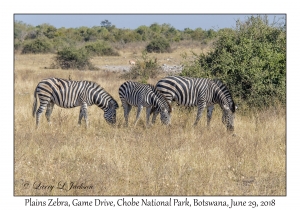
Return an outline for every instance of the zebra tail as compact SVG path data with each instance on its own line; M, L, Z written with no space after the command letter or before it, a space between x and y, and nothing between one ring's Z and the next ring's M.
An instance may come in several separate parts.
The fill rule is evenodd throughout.
M34 99L32 113L33 117L35 117L35 115L37 108L37 89L35 89L34 95Z

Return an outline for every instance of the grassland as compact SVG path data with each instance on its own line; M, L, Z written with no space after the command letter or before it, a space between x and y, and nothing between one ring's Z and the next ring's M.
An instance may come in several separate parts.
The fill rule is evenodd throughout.
M103 87L121 104L118 95L118 88L125 80L121 79L120 75L109 72L48 69L43 68L51 65L53 55L15 55L14 84L14 195L21 195L203 195L286 195L286 112L285 107L274 107L262 112L250 111L241 115L237 110L235 125L235 137L228 133L222 123L220 108L216 106L211 123L212 128L207 130L205 113L197 127L192 127L196 114L196 110L190 111L176 107L172 115L172 123L170 127L163 126L159 121L149 129L145 127L145 109L137 126L124 127L124 120L122 106L117 111L117 127L112 127L106 123L103 117L103 111L95 106L88 108L90 124L88 129L77 125L79 108L69 109L63 109L55 106L52 116L52 126L48 125L43 113L39 130L35 130L35 120L32 116L33 93L37 84L41 79L51 77L68 78L70 74L73 80L88 80L95 81ZM137 46L132 52L122 51L120 57L95 58L92 62L97 65L113 64L117 65L122 64L127 65L127 58L139 55L139 50ZM168 55L178 62L183 49L178 48L171 54L156 54L159 63L163 63ZM129 124L133 125L136 109L132 109ZM148 80L154 85L157 79Z

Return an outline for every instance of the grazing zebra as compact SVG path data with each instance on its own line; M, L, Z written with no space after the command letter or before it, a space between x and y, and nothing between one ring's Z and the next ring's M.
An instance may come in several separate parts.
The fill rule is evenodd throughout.
M136 64L135 61L131 60L129 60L129 64L131 65L135 65Z
M172 109L170 105L167 101L165 97L157 91L153 85L137 83L138 82L127 81L120 86L119 90L119 94L122 104L124 110L124 114L126 125L128 127L128 116L131 109L133 105L138 107L136 119L134 125L136 125L143 107L146 107L146 111L147 125L149 125L149 119L153 106L161 116L161 120L163 124L170 124L170 114Z
M80 124L83 116L86 122L86 126L88 126L88 122L87 107L94 104L101 108L104 112L104 117L107 122L111 124L116 124L116 110L118 107L117 103L110 94L109 94L101 87L97 84L93 82L87 81L72 81L63 79L55 78L49 78L41 81L37 86L34 93L33 114L34 117L36 113L36 127L38 127L39 121L42 113L46 108L46 117L48 122L50 123L50 116L53 110L54 104L64 108L73 108L81 105L78 124ZM37 96L39 97L40 103L38 110L37 109Z
M168 102L175 101L180 105L187 106L187 107L194 106L198 106L198 110L196 119L194 125L196 125L201 117L203 109L207 106L208 107L207 114L207 123L209 127L212 114L214 108L214 104L218 103L223 111L222 122L227 125L227 130L234 130L234 114L237 107L234 102L228 89L221 81L204 78L193 78L177 76L170 76L162 79L156 84L156 88L167 98ZM155 123L155 119L157 115L157 111L154 111L152 123Z
M228 102L232 107L232 108L234 111L234 113L237 108L238 108L235 104L232 97L230 92L226 86L226 85L223 84L220 80L214 79L213 81L221 90L225 96ZM210 120L212 116L213 109L214 109L212 104L212 109L210 113L209 112L209 106L208 109L208 114L207 112L208 118L208 127L210 124ZM226 121L225 116L227 116L223 114L222 119L222 121L225 125L226 123Z

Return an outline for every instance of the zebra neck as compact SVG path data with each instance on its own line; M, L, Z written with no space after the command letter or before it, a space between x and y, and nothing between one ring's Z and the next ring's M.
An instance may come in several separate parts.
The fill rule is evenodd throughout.
M226 97L222 91L221 89L217 88L216 88L213 95L213 103L218 103L222 108L222 105L226 105L224 104L228 105L228 103Z
M158 98L154 93L150 93L147 98L146 103L152 106L157 107L158 107L159 102Z
M97 106L103 110L105 110L109 109L108 105L110 102L110 100L101 100L100 103L97 103Z
M108 108L108 105L110 101L111 97L102 89L103 90L99 90L94 96L93 99L93 103L97 105L99 108L103 109L103 110Z
M156 95L153 97L151 97L153 98L149 100L153 100L152 104L151 104L154 108L155 106L160 113L163 109L164 106L166 109L167 103L165 100L165 104L163 99L161 95L160 97Z

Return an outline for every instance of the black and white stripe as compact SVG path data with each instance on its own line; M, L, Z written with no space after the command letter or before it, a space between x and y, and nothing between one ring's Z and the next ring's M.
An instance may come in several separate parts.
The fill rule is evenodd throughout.
M234 114L237 107L236 107L234 102L229 91L224 84L220 81L216 80L214 81L210 79L206 78L195 78L176 76L170 76L162 79L156 84L156 88L167 98L168 102L175 101L180 105L187 106L185 107L197 106L198 108L197 116L194 125L196 125L201 117L203 109L206 107L208 108L207 115L207 122L209 126L214 106L214 104L219 104L223 111L222 122L226 125L228 130L234 130ZM154 112L152 121L154 124L157 112Z
M53 110L54 104L63 108L72 108L76 107L81 106L80 111L78 124L81 124L82 116L85 120L88 126L88 120L87 107L95 104L99 107L104 111L104 117L107 122L111 124L116 124L116 110L118 107L117 103L110 94L109 94L99 85L93 82L87 81L72 81L63 79L55 78L49 78L41 81L37 86L34 93L33 114L34 117L36 113L36 126L38 127L40 116L46 108L46 117L48 122L50 123L50 116ZM40 101L40 105L37 111L37 96Z
M147 84L143 84L131 81L127 81L120 86L119 90L119 94L122 104L124 110L124 114L126 125L128 125L128 116L132 106L138 107L135 123L135 126L140 116L141 111L143 107L146 107L146 111L147 125L149 125L149 119L151 111L154 107L161 116L161 120L163 124L170 124L170 119L171 107L164 96L157 91L153 85Z

